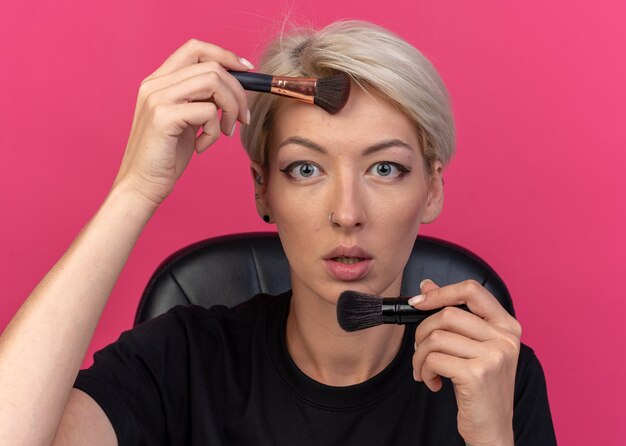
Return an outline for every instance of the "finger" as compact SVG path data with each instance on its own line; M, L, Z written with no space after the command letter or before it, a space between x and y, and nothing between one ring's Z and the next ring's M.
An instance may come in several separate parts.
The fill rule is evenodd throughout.
M498 329L479 317L465 310L454 307L447 307L434 314L424 319L417 327L415 333L415 341L418 345L426 339L434 330L443 330L459 334L467 338L479 341L485 341L496 338L502 334Z
M416 344L416 349L413 358L413 367L417 380L421 380L420 373L425 359L430 353L435 352L443 353L464 359L468 359L477 358L488 353L486 346L480 342L468 338L459 334L442 330L435 330L421 342Z
M148 79L165 75L174 71L182 67L211 60L218 62L224 67L235 70L240 70L245 71L254 68L250 62L243 58L238 57L235 53L213 44L196 39L190 39L167 58L162 65L149 76Z
M424 383L431 391L436 392L440 390L442 386L441 376L454 380L463 373L468 366L468 360L459 358L454 356L438 352L432 352L427 356L419 373Z
M187 103L183 104L163 104L156 107L154 120L157 127L164 133L168 135L175 136L181 135L187 128L194 128L194 126L204 126L207 122L212 121L218 122L217 106L211 103Z
M431 290L439 288L439 286L434 282L430 279L424 279L420 284L420 291L422 294L426 293Z
M148 99L154 97L153 102L170 103L183 103L197 101L209 101L213 102L222 110L221 125L221 129L224 134L228 135L230 134L239 114L239 105L234 95L215 72L209 72L196 75L186 79L178 83L153 93Z
M146 96L153 92L181 82L186 79L205 73L212 72L216 73L220 78L231 90L238 102L240 111L238 116L238 120L246 124L248 107L246 94L240 82L223 68L217 61L209 61L201 63L183 67L173 72L160 77L153 78L142 83L143 94Z
M194 148L198 154L202 153L218 139L220 134L220 129L219 122L217 118L217 109L213 103L208 104L213 106L213 112L215 115L213 119L209 119L202 127L203 132L196 140L194 144Z
M487 291L484 287L474 280L467 280L465 281L433 289L422 294L424 300L414 305L417 308L425 310L457 305L466 304L471 312L488 321L503 324L510 324L512 318L491 293Z

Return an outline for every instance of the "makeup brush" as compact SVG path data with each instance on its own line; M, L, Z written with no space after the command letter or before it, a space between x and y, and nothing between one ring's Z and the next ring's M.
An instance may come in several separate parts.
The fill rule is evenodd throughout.
M341 293L337 306L337 317L340 327L346 331L350 332L384 324L419 324L427 317L436 313L442 309L418 310L408 304L409 297L403 297L383 298L379 296L349 290ZM456 307L469 311L467 305L460 305Z
M227 71L237 79L246 90L270 93L293 98L319 106L330 114L334 114L341 110L348 100L350 89L350 77L344 73L327 77L317 78L274 76L260 73L237 71Z

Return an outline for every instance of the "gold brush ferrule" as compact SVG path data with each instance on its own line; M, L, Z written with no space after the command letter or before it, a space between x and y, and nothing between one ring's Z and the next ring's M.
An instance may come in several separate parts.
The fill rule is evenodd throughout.
M290 97L312 104L314 103L315 92L317 79L315 78L296 77L274 76L272 80L271 92L278 95Z

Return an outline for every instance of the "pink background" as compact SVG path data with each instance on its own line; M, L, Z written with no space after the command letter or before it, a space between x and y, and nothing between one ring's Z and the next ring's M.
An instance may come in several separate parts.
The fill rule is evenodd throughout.
M626 398L622 322L626 308L617 278L623 278L625 238L620 222L626 217L624 199L626 72L626 7L622 1L584 2L531 0L522 2L412 1L380 4L357 1L309 1L289 4L255 0L232 2L188 1L184 3L140 0L130 2L28 1L5 0L0 5L0 166L0 279L4 286L0 306L0 330L4 328L17 309L101 204L115 175L126 144L138 86L174 50L191 37L213 42L257 62L263 41L277 30L285 13L321 26L341 17L371 20L402 35L434 61L451 93L458 127L458 152L446 174L446 206L437 222L423 228L423 233L454 241L480 254L501 274L511 291L524 330L523 341L533 347L545 367L554 422L561 445L620 444L623 439L623 402ZM149 276L162 259L175 250L199 239L232 232L270 230L255 214L246 158L237 138L222 138L201 157L193 159L170 198L146 226L114 290L85 360L131 326L136 305Z

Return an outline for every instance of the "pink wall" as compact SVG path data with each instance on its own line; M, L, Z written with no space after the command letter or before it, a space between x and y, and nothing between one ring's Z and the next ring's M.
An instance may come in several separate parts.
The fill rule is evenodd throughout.
M257 62L262 40L278 26L280 16L287 10L320 26L340 17L371 20L398 32L422 50L438 67L452 95L458 128L458 153L446 175L446 208L437 222L423 228L423 233L455 241L481 255L501 274L511 290L524 330L523 341L534 347L546 370L553 415L560 443L571 445L619 445L623 440L622 404L626 397L622 313L626 308L617 278L623 277L625 236L620 224L626 217L624 199L626 72L626 7L622 1L584 2L530 0L522 2L408 1L386 8L360 1L309 1L287 6L268 1L210 2L188 1L182 6L162 1L102 2L9 0L0 3L0 162L0 280L5 286L0 306L0 328L4 328L28 294L64 251L99 206L111 184L124 151L139 83L190 36L213 42ZM108 303L86 359L130 326L140 293L154 268L169 253L195 240L226 233L269 229L255 214L246 160L237 139L222 138L213 148L193 160L171 196L146 227Z

